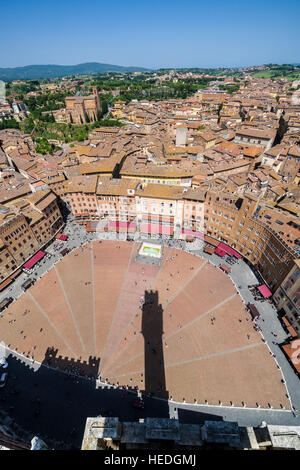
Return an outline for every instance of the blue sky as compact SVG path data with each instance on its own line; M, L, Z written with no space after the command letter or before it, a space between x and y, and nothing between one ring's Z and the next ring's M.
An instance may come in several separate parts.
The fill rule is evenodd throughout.
M133 65L153 68L166 67L193 67L242 66L269 63L300 63L300 35L299 30L300 0L252 0L248 2L243 0L218 0L214 1L192 0L97 0L10 0L0 0L0 15L1 19L0 38L0 67L12 67L33 64L59 64L68 65L94 61L122 65Z

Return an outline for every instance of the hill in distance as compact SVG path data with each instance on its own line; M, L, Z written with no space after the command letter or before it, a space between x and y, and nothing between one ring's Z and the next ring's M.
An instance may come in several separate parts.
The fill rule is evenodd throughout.
M55 78L59 78L67 76L78 75L90 75L99 73L116 72L114 73L133 72L145 72L149 70L141 67L127 66L129 67L93 62L88 63L84 63L76 65L31 65L22 67L8 68L0 68L0 79L6 81L19 79L19 80Z

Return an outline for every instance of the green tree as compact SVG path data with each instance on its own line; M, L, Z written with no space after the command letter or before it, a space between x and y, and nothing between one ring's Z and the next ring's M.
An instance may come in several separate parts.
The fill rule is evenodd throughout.
M34 124L33 118L31 116L25 120L24 123L23 128L23 132L26 134L31 134L34 129L35 125Z
M9 119L0 121L0 130L11 128L18 129L20 129L20 124L13 118Z

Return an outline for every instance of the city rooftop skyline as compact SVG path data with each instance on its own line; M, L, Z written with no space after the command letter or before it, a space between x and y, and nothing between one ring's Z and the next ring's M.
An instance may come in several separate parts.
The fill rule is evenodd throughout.
M299 38L297 22L300 14L300 3L296 0L289 0L283 3L276 0L254 1L249 4L245 4L236 0L225 2L218 0L208 4L202 1L190 0L184 2L176 0L161 2L154 0L150 4L131 0L125 3L118 0L112 4L99 3L94 0L87 0L83 8L81 2L67 0L62 4L55 0L41 3L36 0L30 0L26 3L16 0L2 6L1 15L4 20L0 34L1 45L0 67L16 67L34 64L56 64L71 65L89 62L97 62L128 66L136 66L154 69L158 68L219 67L240 67L273 63L300 63L299 50L298 51Z

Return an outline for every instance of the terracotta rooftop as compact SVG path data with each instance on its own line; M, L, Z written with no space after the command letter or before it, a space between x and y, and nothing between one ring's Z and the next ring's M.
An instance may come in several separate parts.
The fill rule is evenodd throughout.
M133 159L127 158L120 172L120 176L137 176L141 177L143 176L148 177L173 178L184 178L191 177L197 173L197 169L190 167L190 168L167 165L161 165L149 164L143 168L137 168Z
M89 193L95 193L96 191L98 177L96 175L92 175L90 176L75 176L69 180L64 183L65 188L65 192L66 194L71 193L78 193L82 192Z
M137 190L136 195L142 197L146 197L164 199L170 199L177 200L182 198L183 188L181 187L171 185L151 184L147 184L147 186L142 189Z
M120 162L121 158L120 156L113 156L113 157L103 160L96 161L91 163L86 163L79 165L79 173L83 175L86 174L92 174L111 173L113 172L117 164Z
M96 190L97 195L101 195L124 196L130 195L127 190L133 190L134 192L140 183L138 180L132 179L110 179L106 177L99 177Z
M240 128L236 130L236 135L244 135L246 136L259 138L266 139L270 139L274 137L276 132L272 129L266 129L264 130L256 128L249 128L243 127L245 128Z

